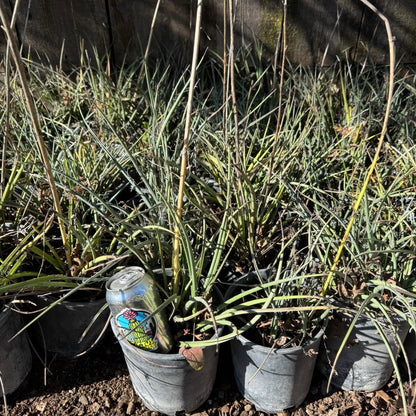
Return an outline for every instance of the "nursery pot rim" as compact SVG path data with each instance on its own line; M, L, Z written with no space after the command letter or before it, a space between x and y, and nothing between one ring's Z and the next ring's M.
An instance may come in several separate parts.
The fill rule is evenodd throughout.
M351 305L336 299L330 301L336 307L331 310L331 315L337 319L341 320L345 319L351 321L355 319L360 308L356 305ZM356 322L355 326L358 326L364 322L376 320L382 325L389 326L390 324L389 320L381 313L375 310L372 312L375 312L376 316L371 316L367 310L363 310L359 315ZM407 321L407 319L402 317L401 315L391 310L386 310L387 313L391 321L396 324L403 321ZM404 315L408 316L407 310Z
M13 312L20 313L16 310L12 309L11 304L11 302L6 304L6 303L1 305L0 308L0 322L3 322L4 319L7 319L9 314Z
M96 291L98 296L93 299L88 297L84 300L76 299L72 300L71 298L73 295L77 295L77 292L67 298L63 299L61 298L66 294L65 291L60 291L54 292L54 291L39 293L35 294L35 296L44 300L49 303L52 299L54 302L59 300L59 303L55 306L62 305L66 305L79 306L100 304L105 303L105 291L101 289Z
M293 347L282 348L276 347L268 347L264 346L252 341L245 337L241 334L238 334L235 339L239 340L243 344L250 346L255 346L259 350L267 354L271 349L274 354L284 354L288 351L292 352L296 352L304 349L311 346L318 339L324 334L327 325L328 319L325 319L320 327L319 331L313 336L305 342L300 345Z
M166 353L155 351L148 351L135 346L130 343L126 338L124 334L122 334L120 330L114 321L115 321L114 317L111 317L111 325L114 330L114 328L118 331L117 339L119 342L123 342L124 345L134 351L137 355L142 356L147 360L151 361L151 358L157 356L158 360L165 361L183 361L184 355L180 353L172 353L170 352ZM223 331L223 327L218 328L218 333L214 334L210 339L215 339ZM201 346L202 350L213 346L212 345L208 346ZM217 344L218 346L221 344Z

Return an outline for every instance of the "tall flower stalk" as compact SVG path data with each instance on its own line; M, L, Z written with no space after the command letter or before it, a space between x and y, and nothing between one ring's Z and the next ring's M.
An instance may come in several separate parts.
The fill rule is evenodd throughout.
M191 74L189 88L185 126L181 160L179 185L177 207L176 214L179 220L181 216L183 204L184 191L186 171L187 171L188 151L188 146L190 133L193 98L193 93L195 85L200 33L202 9L202 0L198 0L197 11L196 15L195 28L192 63L191 68ZM178 222L176 222L174 234L173 253L173 293L178 293L179 287L180 257L180 232Z
M356 218L357 213L371 178L375 169L384 140L386 134L388 121L390 116L393 95L394 73L395 62L394 43L389 21L376 7L366 0L360 0L369 8L384 22L389 42L389 56L390 60L389 65L389 85L386 108L383 123L383 125L376 150L362 187L353 207L353 211L336 254L328 275L322 290L322 295L325 295L333 279L335 271L351 230Z

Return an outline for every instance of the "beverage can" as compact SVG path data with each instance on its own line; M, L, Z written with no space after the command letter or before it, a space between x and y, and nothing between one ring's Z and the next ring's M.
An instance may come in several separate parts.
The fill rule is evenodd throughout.
M112 276L106 283L106 299L112 314L116 326L129 342L137 347L149 351L164 353L169 352L172 346L172 338L170 335L168 323L164 311L154 313L161 304L158 288L153 278L140 267L132 266L134 267L127 267Z

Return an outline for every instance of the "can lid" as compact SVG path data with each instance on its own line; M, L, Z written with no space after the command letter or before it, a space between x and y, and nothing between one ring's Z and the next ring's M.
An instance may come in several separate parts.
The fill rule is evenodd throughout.
M140 267L136 266L130 266L132 267L127 267L113 275L106 283L106 289L112 291L122 290L126 290L137 284L141 280L145 273L144 269Z

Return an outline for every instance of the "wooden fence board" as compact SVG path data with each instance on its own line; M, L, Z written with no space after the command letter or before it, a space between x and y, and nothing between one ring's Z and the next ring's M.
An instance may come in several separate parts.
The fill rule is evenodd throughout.
M95 47L102 56L110 46L107 14L105 0L21 0L17 21L17 31L21 42L23 42L25 55L30 51L34 59L39 60L34 54L34 50L42 61L49 61L54 65L60 65L61 51L63 46L62 63L63 70L67 70L80 64L80 51L81 39L85 40L85 48L92 59Z
M43 60L47 56L53 65L58 65L63 40L65 44L63 59L64 69L80 63L80 42L83 38L90 56L94 45L102 57L110 51L113 61L119 66L126 57L127 64L142 55L146 47L157 0L22 0L17 22L18 35L24 40L24 50L36 50ZM329 64L340 56L363 61L368 57L376 63L388 63L388 45L383 22L359 0L288 0L287 43L287 57L294 63L309 65L324 63ZM236 50L244 43L252 43L256 37L262 45L266 57L273 58L280 35L282 20L282 0L233 0L235 7L234 29ZM192 40L196 0L161 0L160 10L157 16L151 50L154 56L176 55L188 63ZM403 62L416 63L416 0L371 0L388 17L396 40L397 57ZM208 48L223 56L223 0L204 0L201 37L201 49ZM4 4L9 4L9 0L0 0ZM14 4L15 0L10 0L10 4Z
M158 0L143 0L139 1L123 0L109 0L109 10L114 50L115 61L119 63L126 59L130 61L144 54L149 37L152 20L156 6ZM151 52L164 55L184 51L183 45L191 39L191 15L192 3L188 0L162 0L156 17L151 46Z

